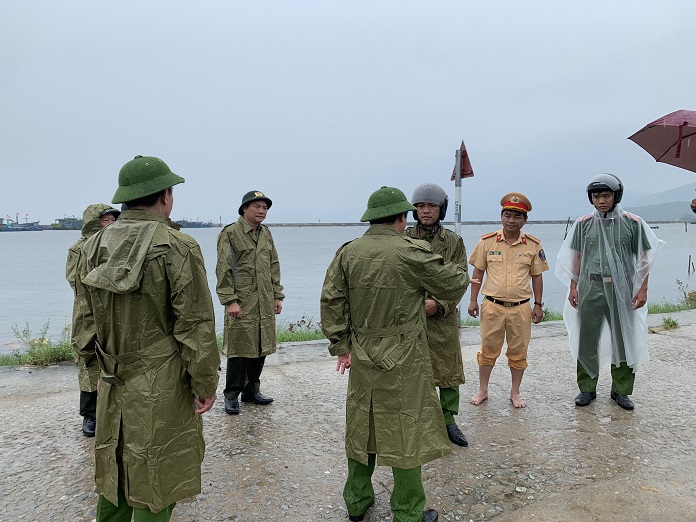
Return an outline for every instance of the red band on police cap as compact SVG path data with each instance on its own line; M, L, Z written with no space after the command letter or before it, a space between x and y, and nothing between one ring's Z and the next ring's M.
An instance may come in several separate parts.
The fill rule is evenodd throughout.
M530 212L528 206L521 202L517 202L507 201L503 204L503 209L508 209L517 210L526 213Z

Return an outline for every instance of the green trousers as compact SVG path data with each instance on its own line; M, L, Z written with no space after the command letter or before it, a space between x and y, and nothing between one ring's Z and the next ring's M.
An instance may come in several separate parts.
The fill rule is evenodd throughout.
M394 487L390 500L390 504L394 522L421 522L425 503L425 494L422 483L420 466L410 469L392 468ZM371 480L375 465L376 454L369 454L367 466L353 459L348 458L348 476L343 493L349 515L354 516L363 514L374 501L375 495Z
M623 336L618 321L619 314L616 295L611 284L595 280L589 280L579 290L579 300L580 304L578 308L579 320L579 358L585 362L587 369L578 361L577 368L577 383L581 392L595 392L598 380L599 366L598 344L604 321L608 322L613 342L618 352L621 362L619 366L612 365L611 369L612 379L612 390L619 394L628 395L632 394L635 377L633 369L627 366ZM595 374L595 379L589 376L588 370Z
M612 391L624 395L632 395L635 378L635 374L632 369L623 361L619 366L611 365L612 385ZM597 386L599 375L592 379L583 366L578 361L577 366L577 381L580 392L595 392Z
M459 399L460 401L459 387L444 388L440 388L440 402L444 417L445 423L447 425L455 424L454 415L458 415Z
M148 509L142 509L134 508L128 505L123 490L118 489L118 506L114 505L101 495L99 495L97 506L97 511L96 522L131 522L132 516L134 522L169 522L175 503L174 503L157 513L153 513Z

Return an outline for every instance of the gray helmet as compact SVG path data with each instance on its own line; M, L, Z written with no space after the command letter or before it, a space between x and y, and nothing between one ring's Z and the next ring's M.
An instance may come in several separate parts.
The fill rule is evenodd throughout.
M415 206L419 203L429 203L437 205L440 207L440 213L438 219L440 221L444 220L446 214L448 203L448 197L445 191L438 185L431 183L418 185L414 191L411 203ZM414 219L418 220L417 211L414 209L413 214Z
M588 184L586 190L590 203L593 203L592 198L592 193L603 191L611 191L614 195L614 205L618 204L621 201L624 189L621 180L615 175L607 173L603 173L592 178Z

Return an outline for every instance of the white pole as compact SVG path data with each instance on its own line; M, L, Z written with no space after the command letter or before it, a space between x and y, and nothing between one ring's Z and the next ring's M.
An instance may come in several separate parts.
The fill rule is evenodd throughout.
M457 149L455 155L455 231L457 235L461 236L461 162L462 158L460 149ZM461 327L461 300L457 312L457 320L458 327Z

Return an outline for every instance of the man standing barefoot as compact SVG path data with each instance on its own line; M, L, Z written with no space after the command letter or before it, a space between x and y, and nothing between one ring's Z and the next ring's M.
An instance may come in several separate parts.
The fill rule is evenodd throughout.
M549 269L544 252L538 239L520 232L533 205L523 194L514 192L504 196L501 201L501 213L502 229L482 236L468 262L474 267L471 283L471 300L467 311L471 317L480 317L481 348L477 355L479 367L479 391L468 401L476 406L488 399L488 385L492 369L506 339L508 345L506 353L511 373L512 383L510 398L515 408L524 408L526 404L520 393L520 386L527 363L527 351L531 336L531 321L538 324L544 315L542 298L543 288L542 273ZM487 277L483 283L484 299L480 309L477 299L484 273ZM533 295L534 299L533 308L528 305Z

